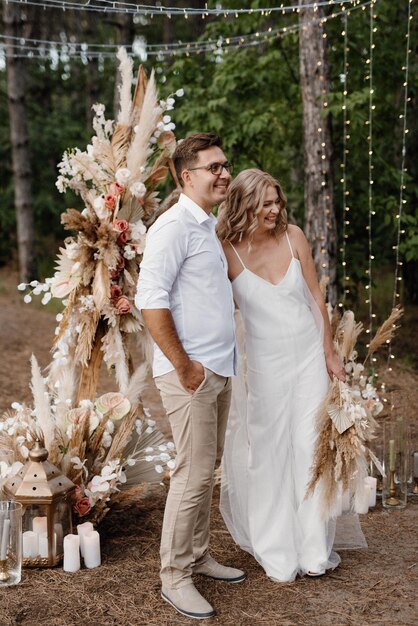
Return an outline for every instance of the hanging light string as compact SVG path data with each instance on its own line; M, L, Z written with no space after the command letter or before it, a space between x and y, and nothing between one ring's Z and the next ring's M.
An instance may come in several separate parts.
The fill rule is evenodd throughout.
M220 37L202 41L186 42L178 42L170 44L146 44L141 52L151 57L172 56L183 54L200 53L242 48L260 45L268 41L299 30L299 24L295 24L276 29L270 28L266 31L228 37ZM47 47L51 48L56 52L64 50L66 55L73 58L113 58L120 45L113 44L91 44L68 41L55 41L7 36L0 34L0 41L7 43L8 48L16 52L12 55L16 58L37 58L34 53L40 53L39 57L44 58L48 53ZM315 24L329 20L343 14L345 7L342 11L336 12L324 18L314 18L311 23ZM134 45L124 45L130 55L141 56ZM376 0L369 0L355 6L355 9L363 9ZM1 42L0 46L5 46Z
M361 0L321 0L307 4L286 4L282 2L279 6L263 8L240 8L236 9L208 8L206 3L205 8L185 7L172 7L156 6L138 3L130 3L111 0L88 0L81 4L72 0L6 0L13 4L31 5L46 9L50 8L66 10L87 11L93 12L143 15L151 17L164 15L170 18L174 16L183 16L186 20L190 16L200 16L204 19L211 16L233 17L237 18L241 15L254 14L266 16L276 13L297 12L301 9L320 7L341 6L349 3L354 7L361 3Z
M368 223L366 227L368 234L368 267L366 271L368 282L365 286L367 293L367 297L365 302L368 306L369 318L369 325L365 332L369 335L368 341L370 341L373 330L373 319L375 315L373 311L372 271L374 256L373 257L372 235L373 217L375 214L373 207L373 168L373 116L375 108L374 101L373 66L374 50L375 46L373 37L376 30L374 18L374 0L373 0L370 6L369 27L369 57L366 61L368 68L368 74L364 79L369 81L369 112L368 119L365 123L368 127L368 134L367 138L368 146ZM372 361L376 362L376 357L372 357ZM368 343L366 347L370 347Z
M348 68L348 18L349 12L345 12L343 16L343 28L342 32L343 40L343 72L341 76L341 82L343 86L343 101L342 105L343 121L343 146L341 167L342 175L340 181L342 185L342 239L340 251L343 277L342 292L342 297L339 303L339 307L343 308L346 300L346 296L349 292L348 285L349 278L347 274L346 245L348 237L349 215L350 208L347 204L347 197L349 193L347 190L347 156L349 152L347 145L347 141L350 137L347 133L349 122L347 110Z
M407 23L406 44L405 63L401 70L405 72L403 85L404 93L403 111L399 116L403 123L402 132L402 144L399 193L399 202L397 212L395 216L397 224L396 243L394 247L395 251L395 269L392 308L400 304L400 284L402 280L401 269L403 264L400 258L400 253L399 249L401 236L405 231L401 229L403 208L407 201L404 197L405 185L405 174L407 170L405 166L406 150L406 140L409 130L407 127L407 111L408 103L411 99L408 95L409 67L410 57L411 52L410 45L410 26L412 18L411 9L413 0L408 0L408 12ZM388 370L392 371L391 363L394 358L391 341L388 339Z
M320 126L316 129L319 135L321 151L321 199L322 211L326 221L327 231L330 225L329 222L330 209L328 205L330 197L327 192L327 183L325 162L327 158L326 145L326 139L327 109L328 105L327 98L328 95L324 68L320 60L316 62L319 69L319 79L321 87L320 101L322 109ZM321 266L329 278L329 259L327 251L325 236L322 234L321 255ZM321 18L320 23L322 34L322 38L326 39L327 35L323 30L324 26L326 22L326 18Z

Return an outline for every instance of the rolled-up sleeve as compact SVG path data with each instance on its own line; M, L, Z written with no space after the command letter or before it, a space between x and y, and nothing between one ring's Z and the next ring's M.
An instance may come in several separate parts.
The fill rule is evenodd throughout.
M141 263L135 303L138 309L170 309L170 294L181 267L187 255L187 242L185 226L174 220L160 226L157 224L151 228L147 236L147 240L142 262Z

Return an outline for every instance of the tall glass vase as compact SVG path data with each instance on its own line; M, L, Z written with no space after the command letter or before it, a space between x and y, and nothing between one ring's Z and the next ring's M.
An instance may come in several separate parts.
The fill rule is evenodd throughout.
M20 582L21 578L22 556L22 505L16 502L4 500L0 502L0 588L3 586L14 585Z
M402 417L387 419L383 424L384 463L386 476L383 478L382 489L382 503L385 508L390 509L397 509L406 507L407 496L408 458L409 454L408 449L409 438L408 433L408 426Z

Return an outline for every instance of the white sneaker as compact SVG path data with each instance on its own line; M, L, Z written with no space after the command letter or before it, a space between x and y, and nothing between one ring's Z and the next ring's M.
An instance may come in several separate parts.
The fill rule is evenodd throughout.
M210 556L201 564L197 565L193 568L193 574L199 574L218 580L226 582L236 583L244 581L247 575L242 570L222 565L217 562Z
M196 619L205 619L213 617L215 614L213 607L208 603L195 587L193 583L191 583L176 589L170 588L163 585L160 596L181 614L188 617Z

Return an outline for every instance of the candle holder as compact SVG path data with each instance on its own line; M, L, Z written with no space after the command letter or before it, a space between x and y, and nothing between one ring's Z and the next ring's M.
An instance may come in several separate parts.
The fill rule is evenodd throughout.
M418 476L417 476L413 478L414 482L414 485L412 489L412 495L418 495Z
M403 418L399 417L400 418L388 419L383 424L384 463L386 474L382 482L382 502L384 508L391 509L398 509L406 507L407 497L408 441L408 428Z
M385 472L385 463L384 454L383 435L379 432L379 438L375 440L371 443L371 449L383 468L383 472ZM383 478L381 472L378 470L373 461L370 461L369 468L369 476L376 478L376 497L381 498L382 496Z
M22 555L21 547L22 541L22 508L21 504L15 502L2 500L0 503L0 587L18 584L21 579Z
M63 538L72 531L72 510L71 499L75 486L57 467L48 462L48 451L37 441L29 454L28 460L16 475L9 477L4 487L5 496L23 504L23 567L49 567L58 565L63 559Z

